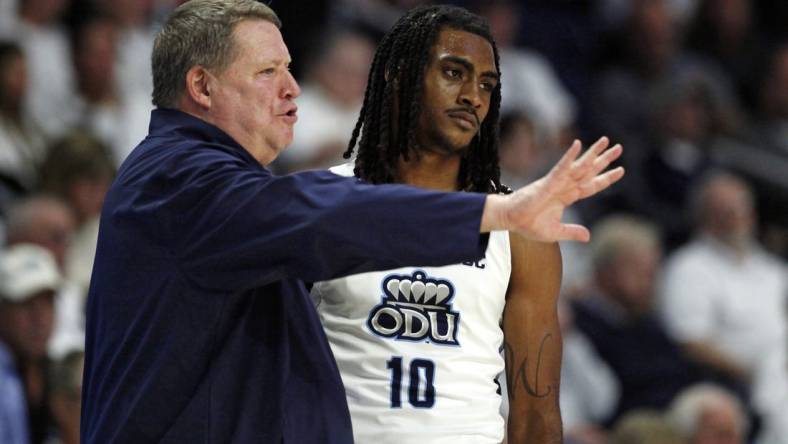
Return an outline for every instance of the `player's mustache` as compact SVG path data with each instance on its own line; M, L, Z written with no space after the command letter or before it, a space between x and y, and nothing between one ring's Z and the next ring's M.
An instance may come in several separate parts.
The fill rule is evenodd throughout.
M450 109L446 112L450 114L458 112L463 112L472 115L476 122L477 128L481 128L481 122L474 109L473 108L463 107L459 107L451 109Z

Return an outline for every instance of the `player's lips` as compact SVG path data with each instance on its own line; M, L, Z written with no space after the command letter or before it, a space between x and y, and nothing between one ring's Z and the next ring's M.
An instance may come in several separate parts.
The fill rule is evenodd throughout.
M447 112L450 117L459 123L464 128L473 130L477 129L479 125L478 118L475 113L463 110L451 110Z

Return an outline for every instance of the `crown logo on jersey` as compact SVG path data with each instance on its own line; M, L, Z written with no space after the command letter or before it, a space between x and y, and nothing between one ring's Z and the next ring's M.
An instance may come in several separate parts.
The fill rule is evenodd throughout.
M384 279L383 284L383 288L388 301L409 304L409 303L425 305L431 305L443 307L450 307L450 303L454 295L454 290L452 285L447 281L427 278L425 272L417 271L410 276L407 275L403 276L391 275Z
M430 278L424 271L418 270L409 275L388 275L382 282L382 290L381 303L371 310L366 324L374 334L391 339L428 342L445 345L459 345L457 338L459 323L459 313L451 310L455 291L453 286L448 280Z

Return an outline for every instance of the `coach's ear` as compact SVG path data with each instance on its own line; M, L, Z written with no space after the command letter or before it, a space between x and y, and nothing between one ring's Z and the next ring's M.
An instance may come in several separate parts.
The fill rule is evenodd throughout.
M189 97L194 102L202 108L206 109L210 109L211 105L210 87L211 75L205 68L199 65L195 65L186 72L186 92Z

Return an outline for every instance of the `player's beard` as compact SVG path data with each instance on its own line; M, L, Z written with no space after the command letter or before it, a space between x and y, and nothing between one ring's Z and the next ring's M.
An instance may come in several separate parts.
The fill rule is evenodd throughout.
M453 141L443 132L439 128L431 127L426 131L426 141L429 143L423 143L422 139L417 137L417 145L413 151L416 153L421 152L430 152L445 156L451 156L456 155L465 158L470 150L477 142L480 138L480 130L479 128L469 142L463 145Z

